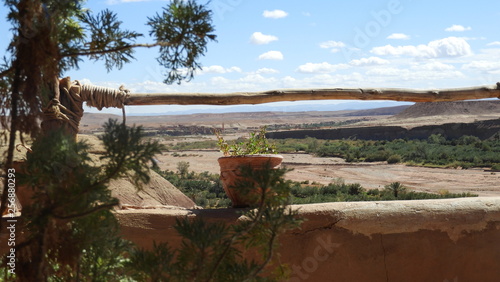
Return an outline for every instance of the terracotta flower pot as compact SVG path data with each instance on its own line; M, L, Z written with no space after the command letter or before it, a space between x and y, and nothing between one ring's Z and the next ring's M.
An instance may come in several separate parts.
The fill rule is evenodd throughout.
M281 155L269 154L264 154L260 155L227 156L218 158L218 160L220 167L220 178L222 182L224 190L232 202L232 206L236 208L247 207L256 203L241 194L235 189L235 185L240 182L251 181L251 179L245 179L245 177L241 176L241 168L249 167L255 170L261 170L268 167L274 169L278 168L282 162L283 158ZM259 191L256 191L257 194Z

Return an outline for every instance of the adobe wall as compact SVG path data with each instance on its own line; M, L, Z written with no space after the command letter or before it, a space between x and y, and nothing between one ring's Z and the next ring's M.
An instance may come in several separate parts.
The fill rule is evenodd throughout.
M281 261L290 265L293 275L289 281L459 281L500 281L500 197L437 200L330 203L293 206L305 220L300 230L293 230L281 236ZM229 223L237 221L239 216L234 209L210 210L173 209L137 210L121 210L116 213L122 225L124 237L144 247L151 248L153 241L167 241L174 245L180 242L172 227L177 217L202 217L208 220L223 220Z

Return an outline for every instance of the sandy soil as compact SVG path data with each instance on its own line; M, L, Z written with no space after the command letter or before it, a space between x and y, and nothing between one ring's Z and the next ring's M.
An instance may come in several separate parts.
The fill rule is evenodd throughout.
M448 191L452 193L470 192L482 196L500 196L500 173L491 172L480 169L452 169L413 167L399 164L373 163L363 163L349 164L338 158L319 158L304 154L284 154L284 165L294 169L285 176L289 179L299 181L306 181L327 184L341 179L347 183L359 183L367 189L381 189L389 183L398 181L411 189L418 191L437 192ZM177 171L177 162L186 161L190 163L190 170L198 172L206 171L217 174L220 170L216 159L222 155L217 151L183 151L185 152L176 152L182 156L174 157L172 152L166 153L158 157L160 168Z

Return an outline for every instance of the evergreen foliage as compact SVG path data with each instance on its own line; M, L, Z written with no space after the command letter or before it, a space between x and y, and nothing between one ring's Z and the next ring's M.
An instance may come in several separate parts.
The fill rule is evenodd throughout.
M123 263L117 260L123 242L116 238L117 225L109 209L118 203L111 195L107 187L108 180L123 176L131 178L136 185L149 181L147 161L161 149L157 143L141 142L141 128L128 128L113 121L108 122L103 140L107 152L101 159L103 166L95 166L89 157L87 144L75 141L64 133L56 131L40 133L39 122L42 118L42 111L50 102L59 101L59 79L66 71L77 68L81 60L103 61L106 69L120 68L134 58L133 53L136 48L160 47L159 63L169 71L165 82L171 83L193 78L194 71L200 68L199 59L206 51L207 42L215 39L210 10L192 0L172 0L161 14L149 19L150 32L155 41L150 43L135 43L143 34L124 29L116 13L106 10L94 14L83 6L86 1L62 0L6 0L5 5L9 12L7 19L11 24L12 38L0 65L0 123L11 132L1 140L8 143L8 150L3 165L5 171L12 167L15 143L18 132L31 134L35 139L33 153L28 155L23 173L26 177L18 176L34 194L33 204L23 208L23 219L26 224L24 231L28 239L19 246L17 279L23 281L67 281L71 280L102 281L117 280L122 276L112 269ZM7 193L5 188L1 200L0 215L6 208ZM103 275L112 272L116 275Z
M80 58L76 55L87 55L90 60L96 61L103 60L106 68L109 71L115 68L120 69L133 58L134 48L126 48L134 43L136 39L144 35L136 32L121 29L122 22L118 20L117 14L107 9L95 14L88 10L78 15L78 19L82 25L82 29L87 32L83 35L88 35L87 47L79 46L78 51L72 50L76 53L65 52L66 57Z
M195 69L201 69L201 65L197 62L200 57L204 55L209 40L215 40L214 29L210 22L212 14L204 5L200 5L192 0L172 0L168 8L164 9L162 13L149 18L148 24L151 28L150 35L154 36L157 42L168 42L160 45L160 55L157 59L161 65L170 70L167 77L164 82L168 84L175 82L179 83L183 80L192 80Z
M7 19L11 24L12 38L0 65L0 122L3 127L10 129L10 135L4 139L8 144L7 156L4 163L5 170L12 166L16 136L18 131L30 134L35 138L40 132L39 121L43 118L42 110L55 101L59 102L59 79L66 71L77 68L79 63L84 59L103 62L108 71L114 68L120 68L134 58L133 53L136 48L160 47L159 63L169 72L164 82L171 83L193 78L195 70L201 68L198 60L206 51L206 44L216 38L211 20L212 14L205 5L198 4L193 0L173 0L165 8L162 14L149 18L150 34L154 36L154 43L135 43L143 34L123 28L117 14L108 9L94 14L83 6L86 1L62 0L23 0L19 1L5 0L5 6L9 11ZM1 199L2 206L0 212L4 212L6 197L4 192Z
M264 191L255 207L243 212L243 219L236 224L226 224L221 222L209 223L203 219L198 218L192 221L185 219L177 221L176 229L183 239L179 249L173 250L166 244L158 244L153 251L137 250L132 253L130 267L137 271L137 279L141 281L145 280L158 281L259 281L263 280L276 281L284 278L279 276L271 275L271 273L286 273L284 266L273 264L274 271L267 268L274 256L278 235L288 229L297 228L301 222L297 217L297 213L289 207L290 182L283 179L286 169L269 169L260 171L248 170L243 170L242 175L255 181L238 184L236 189L254 189L259 186ZM249 253L254 254L251 259L244 255Z
M8 19L12 26L13 36L0 68L0 106L2 114L11 113L2 116L2 125L7 125L8 120L4 116L15 115L18 119L16 130L29 133L37 133L36 119L40 117L42 108L56 93L55 80L66 71L77 68L79 63L85 58L95 61L103 61L106 69L120 68L134 58L134 49L143 48L159 47L158 61L168 72L165 82L170 83L193 79L194 71L201 68L199 60L205 53L208 42L216 39L211 21L212 13L206 6L198 4L193 0L173 0L163 9L162 13L149 18L147 24L154 39L152 43L135 43L144 35L123 28L117 14L107 9L96 13L84 8L85 1L25 0L18 1L6 0L5 5L9 10Z
M54 132L36 140L23 168L18 177L23 188L34 192L35 203L23 209L23 230L29 237L17 247L18 265L15 277L4 275L5 280L15 279L21 281L222 281L278 280L283 278L287 270L285 266L273 262L279 234L291 228L297 228L301 222L289 206L291 182L283 179L286 169L242 170L242 174L253 181L238 183L236 189L250 190L258 187L264 191L252 209L242 210L242 220L235 224L220 222L210 223L201 218L192 221L187 218L178 220L175 229L183 239L182 244L176 249L165 243L155 245L152 251L139 249L119 237L119 226L111 210L118 203L107 187L109 180L119 177L129 177L136 182L148 181L146 161L161 150L161 146L154 142L141 140L142 131L140 127L129 128L112 120L105 125L106 131L102 139L106 149L101 157L102 165L95 165L88 153L89 147L85 142L78 142L61 132ZM183 177L194 177L193 173L186 173L189 163L181 163L179 173ZM205 178L215 180L213 176L201 174Z
M15 136L18 131L31 134L36 138L23 170L18 176L24 188L33 193L33 204L23 207L23 230L27 238L17 246L17 276L9 278L6 271L4 278L25 281L125 281L132 279L158 281L166 279L180 281L241 281L245 279L257 279L273 256L277 235L288 228L297 227L296 214L287 208L289 187L282 179L284 171L261 171L261 187L271 191L262 198L258 207L245 213L248 220L236 225L227 226L221 223L207 223L200 219L193 222L183 220L178 222L177 230L185 239L177 251L158 244L152 252L131 251L131 245L118 237L118 225L111 211L117 202L107 187L109 180L128 176L138 187L149 180L147 162L162 149L157 143L141 141L142 130L139 126L130 128L113 121L107 122L102 140L106 152L100 157L101 165L96 165L88 153L89 146L83 142L76 142L74 138L56 130L39 135L38 119L42 116L42 108L59 99L59 78L65 71L76 68L84 58L94 61L103 61L107 70L118 69L133 59L134 49L142 47L159 47L158 63L167 69L165 83L179 82L192 79L195 71L201 68L198 60L206 51L207 43L216 39L211 21L212 12L193 0L171 0L161 12L147 19L153 43L135 43L143 34L124 29L116 13L106 10L94 14L83 7L84 1L6 0L5 4L10 11L8 18L12 25L13 37L0 68L0 104L2 124L10 129L9 148L4 166L8 170L12 165ZM243 251L250 247L261 250L261 260L246 260L241 257ZM7 193L2 194L2 206L4 210ZM180 169L184 177L187 168L185 164Z
M97 256L102 252L113 252L117 249L112 246L124 244L117 238L118 226L110 210L119 203L107 187L110 180L125 176L129 177L136 183L146 182L149 168L146 162L161 150L161 146L155 142L142 142L141 137L141 127L130 128L111 120L105 125L106 131L103 138L106 150L101 158L106 164L95 165L88 154L89 146L84 142L77 142L62 132L53 132L36 139L32 147L33 152L28 154L22 171L18 173L19 184L27 192L32 191L33 204L22 208L23 222L27 223L22 229L28 237L17 249L19 269L17 273L21 281L46 281L50 276L63 277L78 275L98 275L95 263L101 263L110 266L114 264L112 256L108 256L109 263L101 261L90 262L93 256ZM88 272L79 272L83 268L88 268Z

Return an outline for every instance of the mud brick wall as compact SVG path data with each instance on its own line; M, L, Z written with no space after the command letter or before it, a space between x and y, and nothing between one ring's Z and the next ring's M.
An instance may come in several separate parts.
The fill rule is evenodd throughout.
M300 229L290 231L280 237L281 262L289 264L293 273L289 281L460 281L499 281L500 275L500 197L437 200L372 202L327 203L294 206L306 220ZM180 239L172 228L177 217L202 217L208 220L222 220L229 223L237 221L239 216L234 209L208 210L166 209L154 210L123 210L116 213L122 225L124 237L133 241L142 247L150 248L154 241L158 242L167 241L174 246L179 243Z

